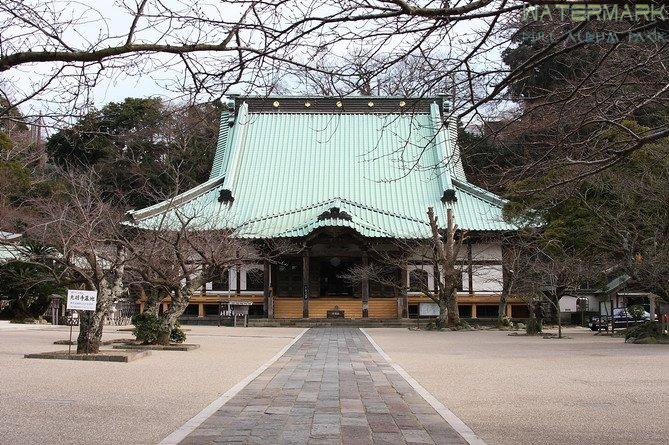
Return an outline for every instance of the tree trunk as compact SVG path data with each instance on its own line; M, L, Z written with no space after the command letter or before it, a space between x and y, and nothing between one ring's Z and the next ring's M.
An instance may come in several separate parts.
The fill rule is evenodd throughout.
M179 290L173 292L169 309L160 317L163 324L163 329L158 339L158 344L167 345L170 343L170 336L173 329L175 328L179 318L188 306L191 292L183 292Z
M170 321L170 318L163 318L162 329L156 340L156 344L161 345L169 345L170 343L171 333L175 323Z
M159 312L159 308L165 294L164 291L157 289L151 289L146 296L146 302L144 307L144 311L157 316Z
M500 297L498 309L498 324L501 326L506 315L508 296L503 291Z
M460 324L459 310L458 310L456 294L455 292L451 292L451 293L447 300L448 304L448 313L447 318L449 326L456 326Z
M513 266L514 258L516 257L514 251L509 247L502 244L502 290L499 302L498 311L498 323L501 327L506 316L508 305L508 300L511 293L511 290L514 284L514 277L515 271Z
M537 305L536 307L536 302L527 303L528 305L530 316L527 321L526 332L529 335L536 335L539 331L539 322L536 315Z
M79 318L80 322L79 329L79 333L77 341L77 354L91 354L98 353L100 347L104 324L105 314L103 311L98 310L96 311L79 311Z
M438 304L439 309L439 313L438 317L436 321L436 327L440 330L445 328L448 324L448 310L446 302L445 303L442 299Z
M107 278L102 278L97 285L97 303L95 311L79 311L79 317L80 321L78 338L77 343L77 353L98 353L99 351L104 326L104 322L115 300L123 295L125 289L123 281L125 253L123 249L119 247L117 251L117 257L118 263L115 268L110 271L111 279Z
M183 312L183 310L179 311L178 313L173 311L172 307L161 316L163 328L157 340L157 344L164 345L170 345L170 340L171 334L173 330L176 326L179 317Z
M456 277L460 273L455 267L457 253L455 249L455 227L452 209L447 209L447 228L442 241L433 208L429 207L427 213L431 228L433 242L437 257L437 262L442 266L444 277L444 284L439 296L440 306L440 313L442 303L447 311L446 321L449 326L457 326L460 321L456 295L457 290Z
M502 290L499 302L498 311L498 323L501 327L506 316L506 314L511 285L511 272L508 267L503 266L502 277Z
M562 287L557 287L556 289L554 305L556 310L557 315L558 333L558 338L561 339L562 337L561 313L560 306L560 300L564 293L564 288Z

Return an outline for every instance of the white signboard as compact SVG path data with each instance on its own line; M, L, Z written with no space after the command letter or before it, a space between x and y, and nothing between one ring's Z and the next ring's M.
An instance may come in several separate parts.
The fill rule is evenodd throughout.
M439 314L439 307L436 303L430 302L422 302L424 303L419 303L419 315L422 316L438 316Z
M67 299L67 310L73 310L94 311L96 310L97 296L97 291L75 290L68 290Z

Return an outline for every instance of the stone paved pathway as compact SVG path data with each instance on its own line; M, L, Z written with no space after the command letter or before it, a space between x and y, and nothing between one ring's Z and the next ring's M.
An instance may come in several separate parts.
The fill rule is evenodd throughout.
M358 328L312 328L278 360L184 439L181 444L243 443L252 444L461 444L466 443L450 426L376 351Z

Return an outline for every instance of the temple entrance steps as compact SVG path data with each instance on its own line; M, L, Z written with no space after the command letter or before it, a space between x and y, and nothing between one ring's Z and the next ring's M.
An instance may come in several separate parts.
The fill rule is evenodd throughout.
M376 318L364 319L360 318L354 319L350 319L346 318L342 319L315 318L301 319L273 319L253 318L248 321L248 326L261 327L276 327L280 326L297 327L397 327L406 328L416 325L416 319L402 319L392 318L384 319Z

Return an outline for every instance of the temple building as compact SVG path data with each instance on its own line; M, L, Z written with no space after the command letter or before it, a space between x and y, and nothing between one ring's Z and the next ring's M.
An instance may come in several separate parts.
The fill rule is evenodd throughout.
M131 213L137 223L148 228L178 211L206 221L208 228L230 231L231 235L263 247L281 239L299 248L289 253L231 267L217 280L204 285L200 295L193 296L185 315L192 317L218 316L221 300L251 301L250 315L279 319L323 318L336 307L347 318L401 318L436 314L436 305L424 294L436 286L433 263L405 247L432 238L426 211L432 206L442 227L446 222L446 208L451 208L459 232L467 234L457 256L462 278L457 298L461 317L470 318L496 317L502 285L502 241L516 229L502 219L503 199L467 181L457 142L457 121L448 118L448 104L442 97L420 98L378 97L309 97L233 97L221 115L219 138L209 180L175 198ZM358 283L351 280L351 270L385 270L383 277L363 276ZM512 299L507 312L508 316L526 317L526 304ZM392 266L387 263L389 257L400 259ZM369 267L378 263L386 267Z

